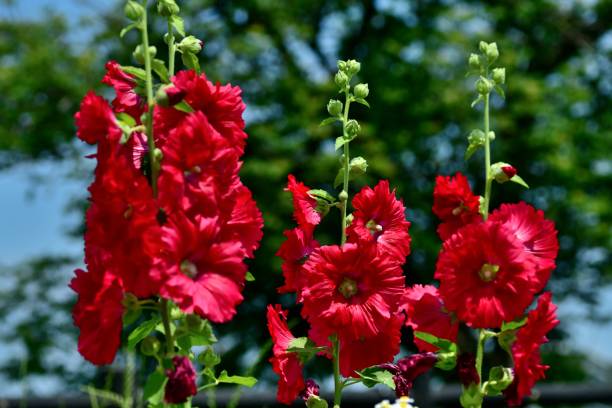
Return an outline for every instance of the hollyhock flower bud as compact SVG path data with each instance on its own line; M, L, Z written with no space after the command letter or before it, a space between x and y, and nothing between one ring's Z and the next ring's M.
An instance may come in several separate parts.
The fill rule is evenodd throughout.
M336 84L339 88L344 89L346 88L349 82L349 78L348 77L343 71L339 71L335 76L334 80Z
M147 356L152 356L156 355L159 351L161 347L161 343L160 342L157 338L153 337L146 337L142 342L140 346L141 350L142 353Z
M467 388L472 384L480 384L480 378L476 370L475 365L475 356L470 353L463 353L458 356L457 362L457 368L460 382Z
M497 45L495 42L488 44L485 53L489 62L493 62L499 57L499 53Z
M469 64L470 68L475 69L479 69L480 67L480 57L476 54L472 53L469 57Z
M504 84L505 82L505 68L497 68L493 69L493 80L494 80L496 84Z
M360 71L360 63L354 60L349 60L347 61L346 62L346 71L349 76L352 76L356 74Z
M126 4L124 8L125 15L131 20L133 21L137 21L141 18L144 13L144 9L142 5L137 2L133 0L129 0Z
M493 177L496 181L500 183L504 183L510 180L517 174L517 170L511 165L503 162L499 162L491 165L491 172Z
M165 17L170 17L170 16L179 14L180 10L179 6L176 4L175 0L159 0L157 7L158 11L159 14Z
M160 87L156 94L156 100L158 105L165 107L170 107L175 105L181 102L184 98L187 92L174 86L170 85L171 86Z
M327 105L327 109L328 113L332 116L339 116L342 112L343 107L343 103L342 102L338 100L333 99L329 101Z
M365 99L369 95L369 91L368 84L359 84L355 86L354 93L355 97L362 99Z
M480 77L476 82L476 89L479 94L484 95L490 93L493 88L493 84L488 79Z
M182 356L175 356L172 360L174 368L166 371L166 376L168 377L168 381L166 385L164 398L165 402L173 404L180 404L186 402L188 398L197 394L196 378L196 374L192 364L188 357Z
M202 41L191 35L184 38L177 46L180 51L192 54L197 54L202 50L203 46Z
M356 120L352 119L348 121L346 125L346 129L348 136L353 137L357 135L360 131L361 129L359 124Z
M437 357L435 353L427 352L412 355L399 360L396 364L389 363L380 365L379 367L392 373L397 397L408 396L409 393L413 386L413 383L417 377L431 369L437 363Z
M142 45L138 45L132 54L135 60L140 64L144 65L145 61L145 57L144 52ZM152 60L155 56L157 51L155 46L150 46L148 50L149 50L149 55Z

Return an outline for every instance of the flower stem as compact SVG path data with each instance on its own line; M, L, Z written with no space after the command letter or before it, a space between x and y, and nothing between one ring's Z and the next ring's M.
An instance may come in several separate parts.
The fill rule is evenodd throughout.
M169 59L169 75L170 79L174 74L175 66L175 40L173 27L171 22L169 18L168 23L168 37Z
M344 168L343 181L343 188L342 192L346 193L345 199L342 203L341 216L342 231L341 238L341 245L344 245L346 241L347 213L348 201L348 188L349 184L350 168L349 164L350 160L349 151L349 142L346 142L343 147L343 154L344 158L343 163ZM348 121L349 110L351 99L348 87L345 91L346 96L345 101L344 112L342 121L343 127L343 138L349 138L346 128Z
M336 334L332 341L333 366L334 374L334 408L340 408L342 394L342 390L344 386L344 384L340 375L339 354L340 344Z
M483 218L486 220L488 216L491 194L492 181L493 181L491 173L491 163L490 140L489 134L490 130L490 124L489 115L490 107L489 103L490 97L490 93L484 94L484 120L485 146L485 192L483 210Z
M160 310L163 323L164 331L166 342L167 354L170 355L174 354L174 341L170 325L169 310L168 300L162 297L160 305Z
M476 360L476 370L479 377L481 384L482 382L482 368L484 348L484 343L486 338L484 329L480 329L479 331L479 335L477 347Z
M143 5L144 11L142 19L142 25L141 29L142 33L142 45L144 50L144 54L146 78L147 108L146 120L145 124L151 169L151 181L153 193L156 198L157 195L157 179L159 167L155 153L155 144L153 132L153 112L155 104L155 100L153 94L153 81L151 63L151 58L149 52L148 25L147 12L147 0L143 0Z

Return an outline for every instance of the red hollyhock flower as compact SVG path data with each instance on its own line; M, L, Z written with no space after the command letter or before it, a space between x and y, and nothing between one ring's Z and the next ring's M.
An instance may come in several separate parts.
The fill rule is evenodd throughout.
M353 220L347 231L352 242L359 240L378 243L378 254L391 257L402 264L410 251L410 236L408 231L411 224L405 218L405 208L402 202L395 197L395 191L391 192L388 181L384 180L378 183L374 190L366 186L353 198L352 203L355 210L353 214Z
M499 223L489 222L465 226L445 242L436 265L435 278L440 280L439 292L447 309L455 313L459 319L474 328L491 328L500 327L503 321L507 322L519 317L531 302L537 289L533 282L533 276L536 270L536 265L533 256L523 250L523 245L508 228Z
M120 65L115 61L108 61L105 67L107 72L102 81L105 84L113 87L116 93L116 97L112 102L115 112L123 112L127 113L139 122L141 116L145 110L145 100L134 91L137 85L135 77L123 71Z
M163 208L169 213L182 210L193 216L216 214L224 197L240 187L238 176L239 165L237 153L230 147L228 142L211 126L206 117L200 112L195 112L186 117L163 146L162 151L164 155L159 181L160 201Z
M306 231L313 230L315 226L319 224L321 220L321 215L316 211L317 203L316 199L309 195L310 188L306 186L301 182L297 182L294 176L290 174L288 177L288 184L285 190L291 192L293 197L294 217L300 227Z
M546 285L550 277L551 272L556 266L555 261L559 247L557 237L557 232L553 221L544 218L544 214L542 210L538 210L524 202L520 202L516 204L502 204L500 208L494 211L488 219L492 222L500 222L509 228L514 234L518 240L522 242L524 250L534 255L537 263L538 271L534 276L537 283L537 292L541 291Z
M221 232L221 240L237 240L241 242L247 257L252 258L255 250L259 247L259 243L263 235L263 220L261 212L258 208L252 196L251 191L241 183L232 193L233 206L222 206L221 210L227 210L222 218L227 222Z
M173 84L184 97L184 101L196 111L202 112L207 118L214 129L226 139L239 155L243 153L246 142L247 135L244 131L245 124L242 117L245 107L241 97L241 90L238 86L214 84L207 79L205 74L198 75L192 70L179 72L172 79ZM164 120L155 120L161 123L160 132L164 134L177 125L185 114L173 108L161 108L155 113L161 116Z
M304 265L304 286L301 292L304 306L301 313L314 326L319 326L324 331L355 339L373 337L385 332L387 322L396 313L399 300L404 290L404 276L398 263L386 257L377 257L375 245L361 245L348 243L343 246L323 246L314 251Z
M312 379L307 379L305 383L305 389L301 392L299 396L305 401L308 401L309 398L313 396L319 396L320 388L316 381Z
M157 267L164 279L160 291L161 295L172 299L185 313L196 313L205 318L218 323L229 321L236 314L236 307L243 299L241 292L245 282L246 266L243 262L245 251L240 241L219 241L218 237L223 226L219 224L217 217L210 218L198 217L194 223L184 216L177 215L170 218L162 230L162 239L167 247L161 252Z
M446 240L460 228L465 225L481 221L482 218L479 213L479 197L473 194L466 177L462 173L457 172L454 177L448 176L437 176L434 191L434 197L433 212L442 221L437 230L438 234L442 240Z
M295 338L291 333L287 325L287 312L282 310L280 305L273 306L268 304L267 311L267 323L269 331L273 341L273 357L270 358L274 372L280 376L278 384L277 400L288 405L292 403L306 387L303 377L302 370L302 365L297 354L286 351L290 344Z
M434 336L456 342L458 330L458 323L446 310L437 288L431 285L415 285L412 287L407 288L400 302L400 311L404 311L407 317L405 324L414 330L433 334ZM414 342L420 351L426 351L435 352L439 348L415 337Z
M315 240L311 231L305 231L299 227L289 230L283 232L287 239L280 247L276 255L283 259L282 270L285 280L285 285L279 288L278 292L283 293L299 291L303 285L302 281L304 272L302 270L303 264L313 251L320 246L318 241Z
M168 379L165 389L164 399L166 403L175 404L181 404L187 401L189 397L193 396L197 394L196 377L196 373L192 364L189 358L184 356L176 356L172 358L173 368L166 370L166 375Z
M559 322L556 317L556 306L552 302L552 295L549 291L540 296L536 309L529 312L526 325L518 330L516 340L512 347L512 353L514 364L514 379L511 385L504 392L505 398L510 406L519 406L525 396L529 396L533 387L538 380L545 378L545 373L549 366L542 364L539 350L541 345L549 341L546 336Z
M118 141L121 136L121 131L118 126L113 112L105 99L97 95L91 90L84 98L81 103L79 112L75 113L75 120L77 128L77 136L82 140L89 144L95 144L107 138Z
M124 294L119 280L114 274L100 270L91 264L89 273L77 268L69 286L78 294L78 300L73 310L73 317L74 323L80 330L78 345L79 352L90 362L97 365L111 364L113 361L121 342L121 338L123 307L122 303Z
M399 360L396 364L382 364L380 367L389 371L393 374L393 378L395 385L396 397L408 396L417 377L429 371L437 363L437 356L433 353L428 352L426 353L414 354Z

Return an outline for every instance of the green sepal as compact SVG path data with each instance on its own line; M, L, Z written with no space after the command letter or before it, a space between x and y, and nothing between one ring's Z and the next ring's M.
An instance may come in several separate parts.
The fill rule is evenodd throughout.
M162 371L157 370L149 375L144 386L143 393L143 399L147 401L151 404L156 404L161 403L163 398L165 385L167 381L167 378Z
M327 347L322 347L316 346L316 344L306 337L298 337L291 341L288 348L286 350L287 353L296 353L300 359L303 364L315 356L319 352L327 351Z
M198 59L196 55L188 52L183 52L181 55L182 61L183 63L187 68L195 70L197 74L200 74L200 67Z
M248 387L252 387L257 383L257 379L253 377L248 376L234 376L236 375L229 376L227 371L223 370L217 379L217 383L222 383L235 384L244 386Z
M463 408L478 408L482 407L483 397L480 388L479 384L472 384L467 388L463 388L462 393L460 397L460 403Z
M143 69L132 66L123 66L123 65L119 67L122 71L133 76L142 81L146 81L146 71Z
M245 276L245 280L248 282L252 282L256 280L255 276L249 271L247 271Z
M357 372L361 379L362 384L369 388L371 388L378 384L383 384L392 389L395 389L395 384L393 380L393 374L387 370L381 368L377 366L373 366Z
M502 99L505 99L505 93L503 89L500 85L495 85L494 88L495 90L499 95Z
M159 324L160 320L159 316L155 316L155 317L143 322L129 334L128 339L128 349L133 350L137 344L151 333L156 327Z
M170 24L172 25L172 26L177 32L179 34L183 37L185 37L184 21L180 16L176 15L173 15L169 17Z
M171 83L170 82L168 70L163 60L157 59L153 59L151 62L151 66L153 70L159 77L161 81L165 84Z
M325 119L318 125L321 127L328 125L337 121L340 121L341 119L337 117L330 117Z
M315 395L311 395L308 399L305 404L307 408L328 408L328 404L325 400L320 398L320 397Z
M186 113L190 113L194 112L194 109L184 100L178 103L179 104L174 105L174 109Z
M137 28L140 28L141 24L142 24L141 21L136 21L123 28L122 29L120 32L120 38L122 38L130 31Z
M483 390L485 395L492 396L496 396L501 395L501 393L512 383L513 379L512 369L500 366L496 366L491 368L488 379L483 385Z
M340 149L343 145L351 141L350 140L350 139L345 138L342 136L338 137L337 137L335 141L335 150L336 150Z
M478 94L480 95L473 101L472 100L471 107L474 108L482 99L483 101L482 95Z
M141 315L142 310L140 309L134 309L130 310L125 310L124 314L123 315L123 325L126 326L130 325L137 321L138 319Z
M369 104L365 99L361 98L354 98L353 101L357 103L361 104L369 108L370 108L370 106Z
M221 357L217 354L214 351L210 346L205 351L199 354L198 360L204 367L209 368L213 368L221 362Z
M312 189L308 191L308 195L314 198L318 201L321 200L328 203L334 203L336 199L330 194L326 191L321 189Z
M449 340L445 339L439 338L429 333L419 331L415 331L414 336L419 339L437 347L444 352L448 352L457 353L457 344Z
M524 187L528 189L529 189L529 187L527 183L518 175L515 175L509 180Z
M523 318L515 320L508 322L503 322L501 328L501 332L519 329L521 327L525 325L527 321L527 317L523 317Z
M344 175L344 167L340 167L342 168L339 168L338 172L334 180L334 181L333 185L335 189L343 183Z

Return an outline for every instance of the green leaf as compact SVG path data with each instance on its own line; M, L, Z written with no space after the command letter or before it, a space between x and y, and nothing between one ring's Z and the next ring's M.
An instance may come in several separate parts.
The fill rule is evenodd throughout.
M139 22L135 22L123 28L120 32L120 38L123 38L125 35L126 34L133 29L139 28L140 22L138 21Z
M345 144L349 142L350 140L340 136L341 137L337 137L335 141L335 150L337 150Z
M170 23L175 30L183 37L185 37L184 21L180 16L176 15L172 15L170 18Z
M132 75L137 78L143 81L146 81L146 71L143 69L132 66L120 66L121 70L128 74Z
M257 379L253 377L235 376L229 376L225 370L223 370L217 379L217 383L223 383L236 384L248 387L253 387L257 383Z
M527 320L526 316L521 319L508 322L503 322L501 328L501 332L512 330L515 330L525 325L527 321Z
M395 384L393 380L393 376L391 372L380 368L376 366L373 366L357 372L357 373L361 378L363 383L366 387L371 388L378 384L383 384L387 386L392 389L395 389Z
M143 393L143 398L147 401L152 404L156 404L161 402L164 394L164 387L167 381L167 377L165 376L163 372L157 370L149 375L144 386Z
M139 307L138 309L134 309L126 310L123 315L123 325L126 326L130 325L136 321L140 316L142 311Z
M474 153L481 147L481 145L470 144L467 148L464 156L464 160L467 161L471 158Z
M441 350L445 352L452 352L457 353L457 345L453 342L449 340L439 338L431 334L425 332L415 331L414 336L421 340L422 340L437 347Z
M190 113L194 112L194 109L184 100L178 103L179 104L174 105L174 109L181 111L181 112Z
M509 180L520 185L528 189L529 189L529 187L527 183L519 176L517 175L515 175Z
M116 119L122 124L128 127L133 127L137 125L136 120L130 115L124 112L122 112L116 114Z
M312 189L308 191L308 195L318 200L323 200L329 203L331 203L335 202L335 198L330 194L326 191L321 189Z
M157 59L153 59L151 62L151 66L152 68L156 73L159 77L162 82L166 84L170 83L169 75L168 70L163 60Z
M355 102L363 105L369 108L370 108L370 106L368 102L365 99L361 98L355 98L354 101Z
M483 388L486 395L491 396L495 396L499 395L512 383L513 379L513 374L511 369L501 366L495 366L490 369L488 381L484 382Z
M320 124L319 126L322 127L340 120L340 118L336 117L331 117L324 119Z
M221 357L217 354L216 354L212 348L208 347L204 352L200 353L198 357L198 361L206 367L209 368L215 367L217 365L221 362Z
M128 347L130 350L134 350L134 348L137 344L151 333L159 323L159 317L156 316L151 319L144 322L131 332L128 337Z
M328 350L326 347L320 347L316 346L316 344L306 337L300 337L293 339L286 350L286 352L299 354L298 355L303 364L304 363L314 357L317 353Z
M186 52L185 52L181 54L181 55L183 63L187 68L195 70L198 75L200 72L200 67L198 59L194 54Z
M344 167L341 167L338 172L334 180L333 186L335 188L339 186L343 183L344 175Z
M247 271L246 274L245 279L247 282L251 282L256 280L255 276L249 271Z

